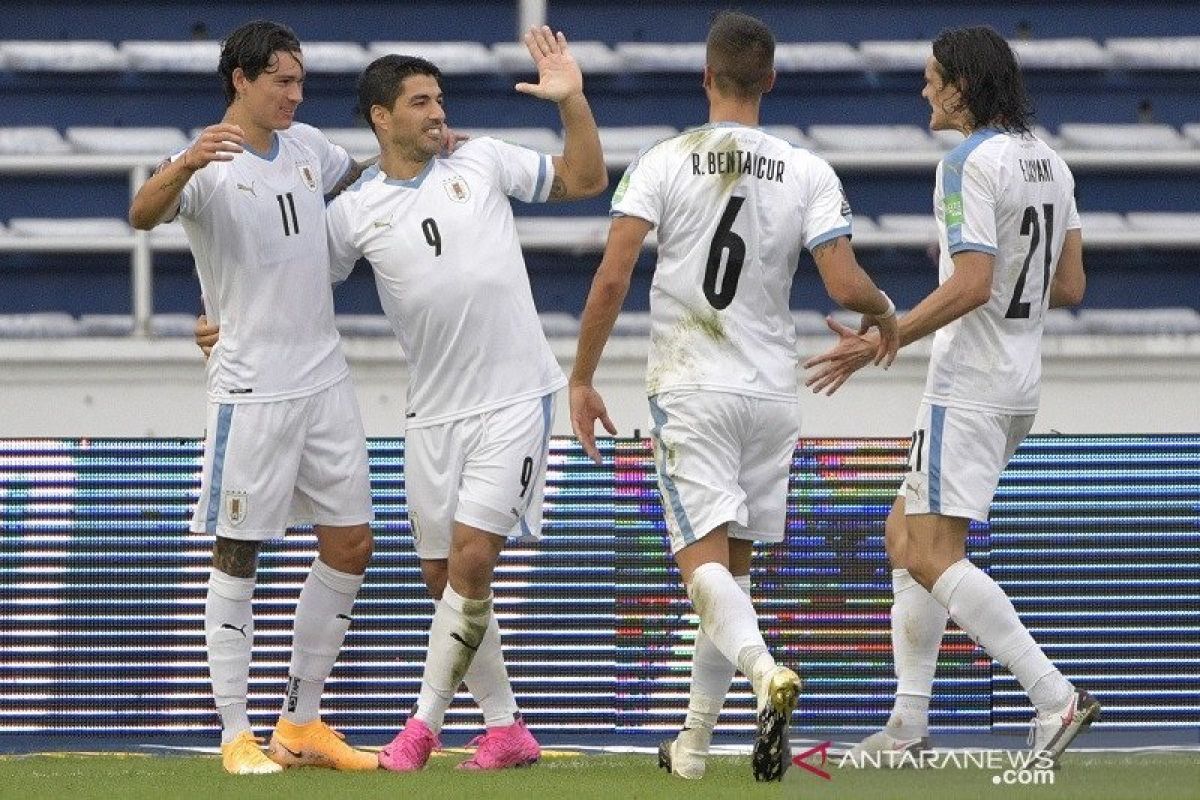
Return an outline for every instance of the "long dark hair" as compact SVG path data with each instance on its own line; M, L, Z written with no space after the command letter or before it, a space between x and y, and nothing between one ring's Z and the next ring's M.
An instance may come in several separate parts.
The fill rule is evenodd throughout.
M1033 116L1033 106L1025 88L1022 76L1014 55L1007 41L990 27L979 26L943 30L933 42L932 50L943 80L958 87L965 105L971 114L977 127L994 126L1017 133L1028 132Z
M301 49L299 41L293 31L285 25L263 20L257 20L243 25L231 33L223 42L219 60L218 71L222 79L227 103L232 103L236 96L232 75L236 68L241 68L248 79L252 81L264 72L272 71L270 64L277 51L289 52L300 59Z

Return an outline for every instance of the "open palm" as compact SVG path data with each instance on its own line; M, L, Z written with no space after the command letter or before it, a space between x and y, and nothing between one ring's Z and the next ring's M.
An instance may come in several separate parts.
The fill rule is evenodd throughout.
M518 83L515 87L517 91L554 102L560 102L574 94L582 92L582 75L579 66L569 51L564 34L560 32L555 35L547 25L539 28L532 28L524 35L524 41L537 68L539 80L538 84Z

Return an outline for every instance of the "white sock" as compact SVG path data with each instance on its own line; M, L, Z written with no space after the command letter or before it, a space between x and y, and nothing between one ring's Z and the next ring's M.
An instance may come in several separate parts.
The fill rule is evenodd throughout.
M236 578L213 568L210 573L205 608L205 628L208 664L215 702L222 724L222 744L230 742L240 733L252 729L247 714L248 677L254 632L252 598L255 585L255 578Z
M945 607L940 603L904 569L893 569L893 600L891 611L891 637L897 686L894 708L887 724L890 734L902 740L928 736L928 711L940 644L945 631L948 615Z
M710 732L715 726L736 672L736 666L722 655L720 651L700 626L697 633L693 659L688 710L684 725L685 729L707 728ZM734 580L747 597L751 594L750 575L734 576Z
M350 612L365 576L336 571L318 558L314 561L303 588L296 608L288 688L282 711L282 717L296 724L303 724L318 719L320 701L326 679L329 675L338 656L351 621Z
M1048 714L1058 710L1069 701L1073 688L1047 658L1020 621L1011 602L995 581L964 558L948 567L932 588L932 595L948 609L950 615L961 628L988 652L993 659L1010 670L1030 696L1039 713ZM1034 699L1032 689L1038 684L1038 698Z
M493 608L484 636L464 677L464 682L481 710L486 727L500 727L514 724L518 708L504 662L498 623ZM435 611L440 602L435 600Z
M447 583L441 601L437 606L430 628L429 643L420 692L414 716L426 724L435 734L440 732L445 713L451 702L485 636L492 612L492 596L482 600L463 598Z
M763 679L775 666L774 660L768 652L758 627L757 615L750 599L737 584L727 567L710 561L695 569L687 589L695 610L700 618L702 628L721 654L751 680L756 696L762 698L761 686Z

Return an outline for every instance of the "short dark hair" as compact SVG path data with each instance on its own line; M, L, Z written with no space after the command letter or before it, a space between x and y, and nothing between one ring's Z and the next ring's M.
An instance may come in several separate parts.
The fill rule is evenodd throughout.
M263 20L258 20L239 26L222 43L218 71L222 79L228 105L237 97L233 81L234 69L241 68L248 79L254 80L261 74L268 71L275 53L281 51L291 53L299 60L301 56L301 46L294 32L285 25Z
M775 39L769 28L760 20L739 12L721 11L714 16L707 39L706 59L717 88L723 95L747 98L761 95L773 69Z
M977 127L994 126L1017 133L1028 132L1033 116L1033 106L1025 88L1022 76L1014 54L1007 41L990 27L979 26L943 30L933 42L932 51L943 80L957 87Z
M374 125L371 119L371 108L377 104L390 109L402 92L404 79L414 75L427 75L436 79L441 85L441 72L433 63L419 57L390 54L378 58L366 67L358 81L358 112L373 131Z

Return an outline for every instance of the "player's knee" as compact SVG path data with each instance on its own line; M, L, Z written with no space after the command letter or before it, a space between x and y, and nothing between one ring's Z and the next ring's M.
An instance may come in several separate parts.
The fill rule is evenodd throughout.
M368 526L366 525L343 531L325 538L320 547L322 560L335 569L354 574L360 574L364 572L370 561L373 551L373 537Z
M884 539L885 549L892 567L898 569L908 568L907 549L908 540L907 527L904 523L903 515L892 513L887 518L885 525L885 535Z

